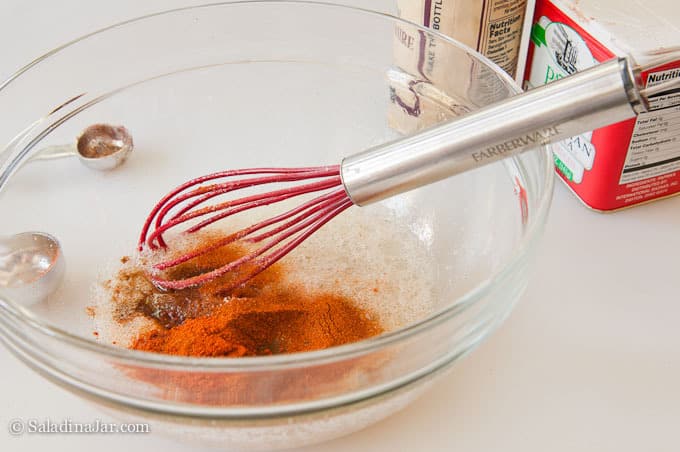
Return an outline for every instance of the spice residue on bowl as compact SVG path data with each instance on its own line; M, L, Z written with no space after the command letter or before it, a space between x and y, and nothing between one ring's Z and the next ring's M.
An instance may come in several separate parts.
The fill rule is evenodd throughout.
M122 268L115 277L106 283L114 304L116 321L124 323L137 316L153 319L155 326L140 332L130 343L129 348L184 356L231 357L268 355L316 350L358 341L379 334L384 330L376 316L348 297L340 294L313 291L285 280L286 266L282 263L273 266L245 285L226 294L222 293L222 287L228 286L235 276L227 275L200 286L174 291L162 291L149 282L144 266L124 257ZM222 263L232 261L248 252L242 245L230 245L219 249L174 268L169 275L174 278L187 277L209 270ZM196 242L197 246L211 241L211 234L203 234Z

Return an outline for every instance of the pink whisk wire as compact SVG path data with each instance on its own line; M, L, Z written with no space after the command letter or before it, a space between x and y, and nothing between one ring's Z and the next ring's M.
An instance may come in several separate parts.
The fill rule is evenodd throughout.
M193 220L200 219L199 223L191 224L183 233L194 233L209 225L238 213L311 193L326 192L298 206L280 214L254 224L204 246L152 265L155 273L172 268L239 240L254 243L266 241L263 245L238 259L207 272L185 279L169 279L152 272L150 280L160 288L178 290L203 284L250 263L254 264L248 274L231 285L227 290L240 286L288 254L319 229L343 211L353 205L342 185L339 165L330 166L298 168L258 168L224 171L193 179L177 187L159 201L152 209L143 226L139 241L140 252L146 245L151 251L169 247L163 235L169 230ZM313 180L313 182L287 187L204 206L207 201L243 189L263 185ZM237 179L241 176L254 176L243 179Z

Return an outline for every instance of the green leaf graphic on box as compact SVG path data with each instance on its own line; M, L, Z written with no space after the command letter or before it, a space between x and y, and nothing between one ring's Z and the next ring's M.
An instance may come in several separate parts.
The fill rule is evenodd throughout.
M547 45L545 34L545 28L538 22L533 25L531 33L531 40L536 46Z
M565 165L557 155L553 154L555 166L569 181L573 181L573 174L571 170Z

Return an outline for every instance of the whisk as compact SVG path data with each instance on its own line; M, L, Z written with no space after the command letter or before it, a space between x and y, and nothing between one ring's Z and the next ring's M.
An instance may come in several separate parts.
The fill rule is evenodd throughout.
M202 284L231 272L239 275L232 287L243 284L289 253L320 228L352 205L363 206L495 161L512 156L529 149L633 117L648 108L647 97L680 87L680 78L646 90L637 85L639 68L634 68L626 58L619 58L528 92L515 96L405 138L375 147L342 160L340 165L299 168L259 168L222 171L191 180L176 188L158 202L146 220L139 239L139 249L156 250L169 247L163 235L169 230L189 223L186 233L194 233L218 221L238 213L312 193L318 196L274 217L264 220L181 255L154 264L150 276L153 283L162 289L181 289ZM164 271L237 241L262 244L253 251L210 271L186 278L175 279L164 277ZM293 184L262 193L258 193L209 205L208 200L247 188L282 183ZM238 272L247 267L242 277Z

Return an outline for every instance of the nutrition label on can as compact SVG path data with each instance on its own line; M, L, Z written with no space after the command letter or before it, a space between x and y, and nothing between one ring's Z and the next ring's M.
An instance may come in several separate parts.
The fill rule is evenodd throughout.
M620 179L619 184L626 184L680 170L680 92L671 92L650 98L650 111L639 115L637 119ZM650 73L647 79L647 86L651 87L671 78L680 77L680 68Z

